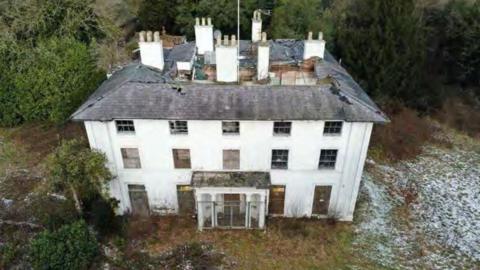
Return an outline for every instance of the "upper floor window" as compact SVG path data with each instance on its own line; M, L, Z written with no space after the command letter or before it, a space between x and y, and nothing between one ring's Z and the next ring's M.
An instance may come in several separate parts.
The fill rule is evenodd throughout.
M141 164L140 159L139 152L137 148L121 148L121 153L123 161L124 168L141 168Z
M291 129L291 122L274 122L274 127L273 129L274 135L290 135Z
M272 151L271 168L274 169L287 169L288 167L288 155L289 151L287 150L281 150L277 149Z
M331 135L337 135L341 134L343 123L344 122L338 121L326 121L325 123L324 130L324 134Z
M188 149L173 149L173 153L174 165L175 168L191 168L190 154L190 150Z
M135 129L133 120L117 120L115 121L117 132L120 133L135 133Z
M238 150L223 150L223 169L226 170L236 170L240 169L240 151Z
M319 169L334 169L335 167L338 150L332 149L326 149L322 150L321 150L319 162Z
M171 134L188 134L188 128L187 121L169 121L170 131Z
M228 134L235 135L240 133L240 123L237 121L224 121L226 122L222 122L222 133L224 134Z

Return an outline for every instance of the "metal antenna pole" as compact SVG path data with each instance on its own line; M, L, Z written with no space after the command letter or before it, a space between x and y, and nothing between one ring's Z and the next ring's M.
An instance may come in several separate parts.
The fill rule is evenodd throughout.
M237 0L237 38L238 42L237 55L237 80L240 85L240 44L241 40L240 35L240 0Z

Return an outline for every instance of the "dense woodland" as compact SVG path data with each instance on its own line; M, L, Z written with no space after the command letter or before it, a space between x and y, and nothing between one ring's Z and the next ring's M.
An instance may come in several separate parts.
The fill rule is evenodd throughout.
M474 136L480 133L480 1L463 0L441 1L399 0L241 0L241 37L249 39L251 18L254 10L260 8L263 12L263 25L270 38L289 38L304 39L308 31L323 31L329 49L371 96L392 118L394 125L376 134L382 139L378 143L401 149L413 149L406 144L429 139L429 129L417 130L424 124L422 116L433 117ZM140 30L165 28L169 34L186 35L189 40L193 39L194 17L212 17L215 27L226 33L236 33L237 1L209 0L2 0L0 6L0 127L9 128L41 122L63 127L71 114L106 78L106 72L132 58L136 43L128 29ZM47 180L36 197L21 206L25 209L40 205L29 216L36 220L35 224L23 224L35 232L33 240L26 244L20 235L8 245L0 246L0 269L14 262L24 261L36 269L87 269L100 251L97 241L119 231L122 223L112 214L116 203L102 195L102 188L111 176L105 166L105 157L100 153L87 149L82 141L64 141L46 160L44 168ZM64 194L68 200L52 203L49 198L51 193ZM6 175L4 183L17 180ZM14 157L16 151L11 149L7 151ZM95 229L95 236L89 226Z
M368 93L381 103L396 101L423 112L431 112L441 107L448 98L468 97L467 101L474 105L479 96L480 72L480 5L479 1L455 0L444 4L426 3L415 0L402 1L394 0L304 0L296 1L280 0L276 1L244 0L241 4L241 36L249 38L251 17L254 9L263 8L264 27L271 38L304 38L307 31L323 31L331 51L361 84ZM195 1L169 0L82 1L78 0L25 1L9 0L0 3L0 47L1 61L0 100L3 106L0 112L0 122L4 127L37 120L63 123L77 106L105 79L105 70L128 60L135 45L121 28L133 23L138 30L166 28L169 33L185 35L192 40L194 16L212 16L216 28L228 33L236 33L236 1L199 0Z

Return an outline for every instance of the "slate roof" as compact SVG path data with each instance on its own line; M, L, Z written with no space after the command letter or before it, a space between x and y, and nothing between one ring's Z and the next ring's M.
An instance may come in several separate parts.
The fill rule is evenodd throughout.
M195 171L192 175L192 186L195 187L254 187L258 189L265 189L269 187L271 183L270 178L270 174L267 172L219 172L199 171Z
M388 119L361 88L327 51L324 59L316 63L315 72L319 78L329 77L333 82L333 86L329 84L308 86L283 86L261 85L250 86L226 84L203 84L188 82L175 82L171 76L175 61L181 61L188 58L194 49L194 43L190 42L166 52L166 67L163 73L158 70L137 63L133 63L116 72L98 88L96 92L72 115L72 120L85 121L89 120L108 121L115 119L159 119L210 120L342 120L350 122L372 122L379 123L388 122ZM303 42L290 40L270 41L272 61L299 62L303 54ZM248 52L249 42L241 42L241 52Z

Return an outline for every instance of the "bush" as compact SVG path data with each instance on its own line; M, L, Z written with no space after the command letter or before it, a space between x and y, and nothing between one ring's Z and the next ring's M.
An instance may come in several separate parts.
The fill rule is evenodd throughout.
M87 269L95 257L98 253L98 243L95 237L89 230L85 222L82 220L62 227L56 231L43 231L31 242L30 251L30 258L33 269L57 269L61 270L66 269L74 270L79 269Z
M114 209L117 207L118 201L114 199L107 199L103 198L99 193L97 196L86 201L83 201L84 211L84 216L89 224L93 225L97 232L102 236L109 236L109 235L122 232L123 219L119 216L116 216Z
M375 126L372 135L372 146L370 150L370 157L383 161L395 161L405 159L413 158L421 153L423 144L432 138L432 127L426 119L420 117L416 111L397 105L387 106L392 109L387 110L387 114L391 117L391 123L384 125L379 125Z

